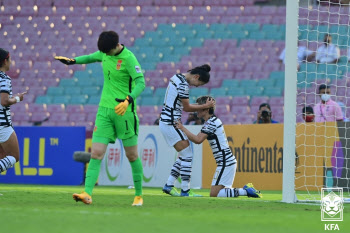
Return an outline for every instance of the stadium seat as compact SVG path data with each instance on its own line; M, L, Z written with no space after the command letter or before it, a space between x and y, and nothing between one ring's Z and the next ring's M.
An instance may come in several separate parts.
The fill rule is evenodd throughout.
M143 99L142 97L141 105L159 105L160 101L160 97L144 97Z
M264 88L262 87L246 87L245 90L245 94L251 96L259 96L263 95L263 92Z
M222 87L239 87L240 85L240 80L232 79L224 79L222 83Z
M52 100L52 104L69 104L70 102L71 97L67 95L62 95L64 96L54 96Z
M63 95L64 91L64 88L62 87L49 87L47 91L47 95L54 96L59 96Z
M278 87L268 87L270 88L265 88L264 91L264 95L269 96L281 96L282 94L282 89Z
M98 105L100 101L100 96L90 96L87 102L86 103L86 104L91 105Z
M208 88L202 87L203 88L199 87L198 88L194 88L190 89L190 96L194 96L197 97L205 95L208 95Z
M35 100L35 103L40 104L48 104L52 103L52 97L50 96L37 96Z
M229 87L229 89L227 91L227 95L230 96L234 97L237 96L244 96L245 94L245 89L237 87ZM234 103L234 99L232 102Z
M226 88L222 87L218 87L220 88L212 88L210 91L210 95L214 97L214 98L217 97L222 96L226 96L226 92L227 92Z

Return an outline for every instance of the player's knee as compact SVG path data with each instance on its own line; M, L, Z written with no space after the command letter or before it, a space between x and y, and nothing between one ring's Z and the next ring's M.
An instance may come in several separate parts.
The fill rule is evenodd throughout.
M104 155L105 151L104 151L101 149L92 149L91 154L91 158L96 159L102 159Z
M137 160L138 156L138 154L136 153L127 153L126 155L129 161L129 162L133 162L133 161Z
M217 193L213 192L210 192L210 197L217 197Z

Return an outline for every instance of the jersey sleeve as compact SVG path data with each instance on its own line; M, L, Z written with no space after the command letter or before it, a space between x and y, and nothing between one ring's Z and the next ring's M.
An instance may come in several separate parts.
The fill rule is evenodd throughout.
M201 130L202 133L209 135L214 134L216 130L216 125L211 122L206 122L208 123L205 123Z
M134 55L135 54L130 53L130 56L128 57L127 64L126 69L127 67L128 72L132 78L134 80L139 77L143 77L143 75L140 64L139 63Z
M181 99L189 99L189 87L187 83L180 83L177 88L178 88L178 92L180 100Z
M77 64L87 64L97 62L102 62L103 54L101 51L97 51L88 55L78 56L80 57L75 57L76 63Z
M9 79L3 78L1 75L0 78L0 93L5 93L10 94L11 90L11 84Z

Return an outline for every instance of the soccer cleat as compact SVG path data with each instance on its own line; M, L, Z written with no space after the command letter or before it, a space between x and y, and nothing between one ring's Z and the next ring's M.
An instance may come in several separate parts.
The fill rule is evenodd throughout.
M135 196L134 201L132 205L133 206L142 206L143 204L143 200L142 196Z
M182 190L181 191L181 196L184 197L202 197L204 196L195 193L191 190L186 191L186 192Z
M75 193L73 194L73 198L76 202L81 201L86 204L90 204L92 203L92 199L90 195L85 192L83 192L79 194Z
M166 183L162 190L163 192L172 196L180 196L179 192L177 190L174 186L168 186Z
M249 197L258 198L262 198L262 193L261 195L260 191L256 190L253 185L252 183L250 183L246 184L243 188L245 190L246 190L248 198Z

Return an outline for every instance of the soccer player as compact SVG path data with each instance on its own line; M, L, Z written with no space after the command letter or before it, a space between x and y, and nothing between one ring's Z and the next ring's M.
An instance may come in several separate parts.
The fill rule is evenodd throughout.
M18 103L23 100L24 95L28 92L19 93L13 97L12 90L11 78L4 72L9 71L11 64L11 57L9 52L2 48L0 48L0 91L1 95L0 116L0 173L4 172L13 166L19 161L20 155L18 142L16 134L12 126L10 107L12 105Z
M176 122L176 128L185 133L189 140L197 144L201 144L206 138L210 145L217 164L217 168L213 178L210 194L210 197L232 197L245 196L257 198L262 197L261 193L255 189L251 183L249 183L242 188L232 188L233 183L236 171L237 163L236 159L229 147L224 129L221 120L214 115L215 106L203 109L197 110L197 116L204 119L205 122L200 132L196 136L182 125L181 121ZM211 96L202 96L197 99L198 106L205 106L209 99L210 100L215 101Z
M163 188L163 192L164 192L172 196L180 196L180 195L174 186L175 181L181 174L181 196L188 196L197 197L202 195L196 194L190 190L190 182L192 167L192 163L193 153L190 146L189 141L185 134L180 130L175 128L175 123L181 118L182 110L189 112L193 112L202 109L213 107L215 103L211 100L208 100L204 105L190 104L189 101L189 86L201 86L209 82L210 76L210 65L201 65L203 66L196 67L183 74L180 73L173 76L170 80L166 93L159 123L159 128L168 144L170 146L174 147L179 154L180 155L174 164L167 182Z
M92 146L91 159L86 174L85 191L80 194L73 194L74 200L81 201L86 204L91 204L92 200L91 196L93 191L94 186L99 176L101 161L105 154L108 143L114 143L117 138L121 139L128 159L131 165L135 190L135 197L132 206L142 206L143 202L142 193L143 170L142 163L138 155L137 144L138 140L139 120L136 111L136 98L141 94L145 87L145 80L139 63L132 52L123 45L119 43L119 37L117 33L113 31L105 31L100 34L98 41L98 51L91 54L77 57L73 59L59 56L55 58L63 63L68 65L77 64L84 64L96 62L102 62L104 77L104 84L101 98L96 118L94 130L92 138Z

